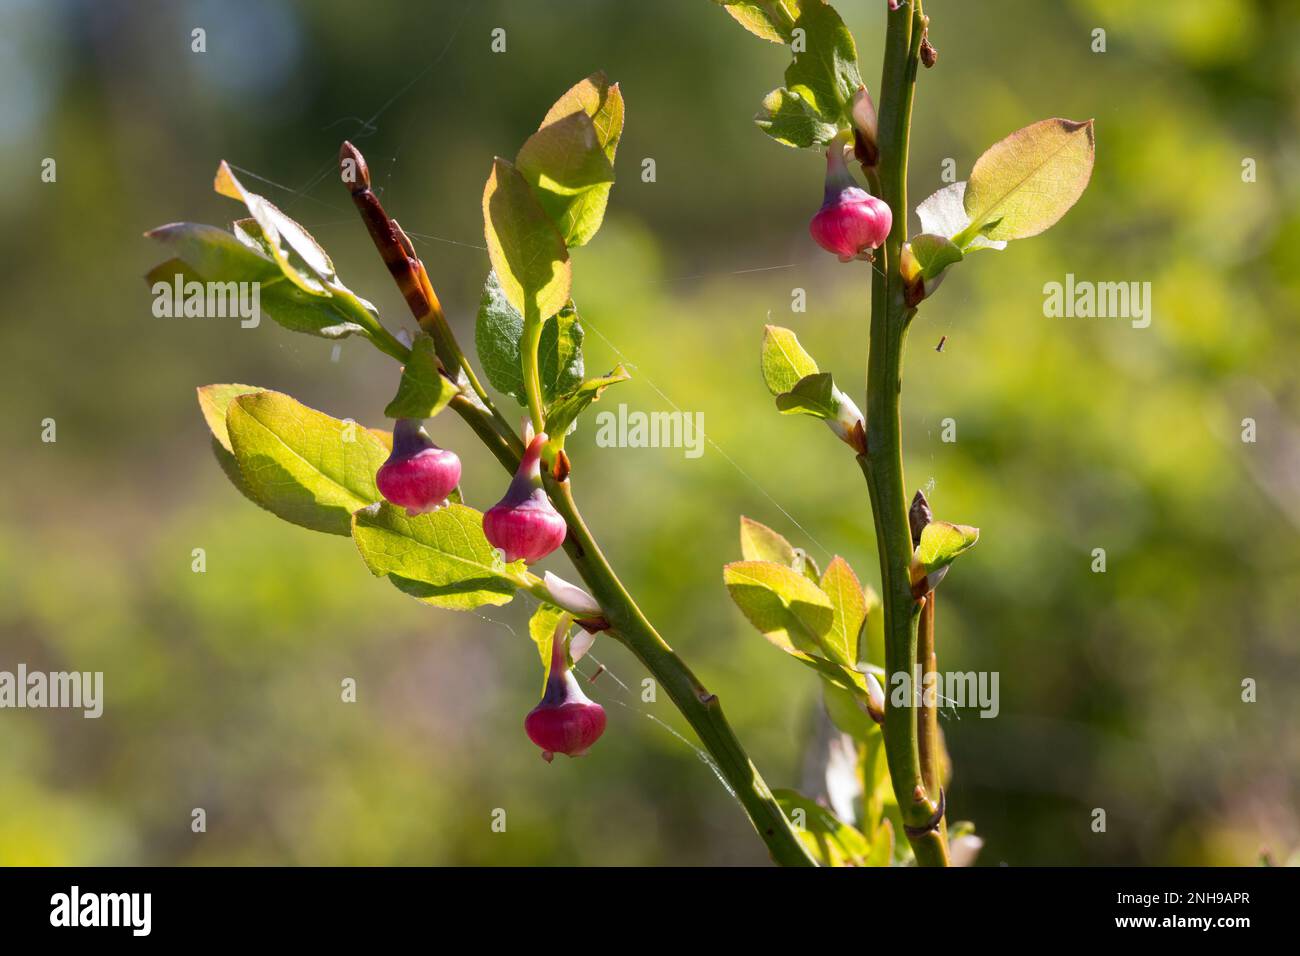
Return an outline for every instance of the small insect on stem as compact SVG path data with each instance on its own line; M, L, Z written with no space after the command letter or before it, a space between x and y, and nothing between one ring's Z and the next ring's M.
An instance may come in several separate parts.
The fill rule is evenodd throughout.
M946 335L942 335L935 349L936 352L943 352L946 341Z

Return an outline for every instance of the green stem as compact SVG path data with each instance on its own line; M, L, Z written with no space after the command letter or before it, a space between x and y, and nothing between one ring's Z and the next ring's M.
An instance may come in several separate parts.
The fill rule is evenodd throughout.
M910 688L917 651L918 606L912 595L909 571L912 549L903 471L900 408L902 363L907 329L914 312L906 306L900 270L901 248L906 235L908 210L906 183L911 117L921 37L925 22L921 0L888 12L878 129L880 197L892 208L892 227L873 275L866 414L868 455L858 459L867 481L874 517L882 579L885 643L885 669L890 682L906 673ZM914 697L905 706L893 707L887 686L884 731L886 756L894 792L906 826L923 827L938 809L927 793L919 758L918 715ZM933 830L918 836L907 835L919 865L945 865L948 859L939 833Z
M728 723L717 695L709 692L651 625L617 577L584 522L573 499L569 482L557 482L549 475L543 476L550 499L570 527L565 547L573 563L612 625L609 633L627 647L650 672L690 724L713 759L717 769L743 807L759 835L767 845L774 862L789 866L810 866L814 865L773 795Z
M529 412L535 432L540 433L545 427L538 358L541 337L545 322L539 319L535 312L531 312L525 320L521 344L522 373Z

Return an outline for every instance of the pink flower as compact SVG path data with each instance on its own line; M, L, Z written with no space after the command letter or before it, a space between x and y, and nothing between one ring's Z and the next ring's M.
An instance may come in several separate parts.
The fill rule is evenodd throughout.
M603 734L606 724L606 715L603 707L587 698L567 664L562 634L557 634L553 644L550 672L542 700L525 718L524 727L529 737L542 751L543 758L549 763L557 752L573 757L584 755Z
M846 165L841 144L836 140L829 150L823 204L810 223L810 232L817 244L846 262L856 258L867 258L864 254L882 244L890 233L893 216L888 205L856 185Z
M458 485L461 475L461 462L455 453L436 446L415 419L398 419L393 430L393 451L375 475L377 489L391 503L405 508L408 514L413 516L433 510L445 504L448 496Z
M521 559L531 564L550 554L562 545L567 532L565 520L554 508L541 485L540 468L541 449L548 437L543 433L534 437L522 458L515 476L502 499L484 514L484 532L490 544L504 551L507 563Z

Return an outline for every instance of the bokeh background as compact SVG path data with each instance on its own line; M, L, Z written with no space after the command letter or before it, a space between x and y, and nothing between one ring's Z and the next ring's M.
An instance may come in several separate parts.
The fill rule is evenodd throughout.
M600 236L573 256L589 373L626 361L636 376L596 408L703 411L710 444L698 460L673 450L595 448L590 420L573 438L576 493L612 560L652 620L714 690L772 785L797 786L819 704L817 680L751 631L722 589L720 566L738 557L738 515L771 524L823 562L836 552L878 582L867 492L850 456L813 420L777 416L756 367L763 324L789 325L845 388L863 381L869 273L819 253L805 231L822 193L820 159L773 144L750 121L761 95L779 83L787 52L750 36L709 1L458 2L2 0L0 4L0 258L4 271L0 393L6 493L0 499L0 666L105 671L105 714L0 710L0 864L751 864L767 859L743 815L688 743L691 734L668 704L639 702L640 666L607 640L592 653L611 670L591 690L610 712L610 729L588 759L545 765L520 728L538 693L537 656L524 628L530 602L464 616L423 607L367 573L349 541L282 524L238 496L213 462L193 387L232 380L289 391L315 408L379 425L397 368L357 339L342 345L233 321L154 319L142 274L163 256L141 233L164 221L227 222L241 212L209 189L220 158L317 234L350 286L379 304L390 327L411 323L331 169L341 138L364 149L386 205L412 233L465 342L486 271L479 197L494 154L511 155L563 89L600 67L621 83L629 107L610 212ZM1300 340L1300 8L1283 0L928 1L939 65L919 78L911 175L913 203L938 188L945 157L963 179L984 147L1040 117L1097 118L1097 169L1081 203L1048 235L975 257L955 271L915 324L904 387L908 482L927 488L939 517L981 526L982 542L946 581L939 628L942 669L999 671L1001 715L944 720L956 768L948 805L986 838L981 864L1253 864L1264 849L1283 860L1300 841L1296 620L1300 601ZM1154 321L1044 318L1043 284L1077 278L1153 283ZM484 508L498 498L506 479L450 414L432 432L464 457L468 502ZM883 0L841 0L870 84L879 74ZM358 680L358 703L340 703L342 678ZM57 183L40 182L42 158L57 159ZM191 808L207 810L207 833L191 833ZM193 27L207 29L207 53L190 52ZM494 27L507 30L507 53L489 52ZM41 443L42 419L57 420L57 443ZM1242 679L1258 681L1258 702L1241 702ZM793 288L807 290L807 313L791 313ZM1095 547L1107 549L1107 573L1090 571ZM942 419L956 419L957 442L940 441ZM207 573L191 572L193 548L206 549ZM1090 830L1095 807L1107 809L1107 833ZM640 181L643 158L656 159L657 182ZM491 832L493 809L507 809L507 832ZM1256 160L1257 182L1242 182L1242 159ZM1241 442L1246 417L1257 421L1257 443ZM1092 52L1093 29L1106 29L1106 53Z

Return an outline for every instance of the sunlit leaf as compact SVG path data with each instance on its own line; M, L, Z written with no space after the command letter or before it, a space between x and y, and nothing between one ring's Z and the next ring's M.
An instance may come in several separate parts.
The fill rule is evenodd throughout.
M261 391L237 396L228 404L226 422L231 448L247 487L257 502L281 518L310 529L345 535L350 533L352 512L380 499L373 477L388 455L388 448L364 427L330 417L278 392Z
M542 208L529 184L510 162L497 157L486 185L482 201L486 239L490 258L504 296L517 313L543 321L559 312L570 299L571 265L565 243L554 223Z
M1058 221L1078 200L1090 180L1094 159L1093 121L1077 122L1057 118L1041 121L1015 132L988 149L975 163L962 200L971 224L963 230L962 237L982 234L995 241L1019 239L1037 235Z
M404 366L397 394L385 409L385 415L392 419L403 418L426 419L434 416L445 407L458 392L456 386L441 372L432 337L421 331L412 344L410 356Z
M786 816L791 820L798 838L822 866L867 866L872 847L860 831L836 817L831 811L794 790L779 789L772 791Z
M462 505L449 504L434 511L412 517L385 501L357 511L352 520L352 535L371 574L388 577L396 587L427 604L455 610L468 610L486 605L504 605L514 597L518 578L526 568L522 560L509 565L498 562L497 553L483 534L481 513Z
M804 378L819 372L818 364L801 346L794 332L778 326L768 325L765 330L762 346L761 361L763 378L768 390L775 396L790 391Z
M546 431L553 438L565 435L581 413L592 403L598 400L604 389L614 384L628 380L631 376L621 364L607 375L587 380L572 391L558 398L548 410L546 417Z
M836 659L847 664L857 663L858 658L858 640L866 615L866 599L861 585L849 564L841 557L835 556L827 567L820 584L822 590L830 600L833 610L832 627L822 640L836 649Z

